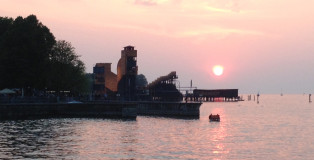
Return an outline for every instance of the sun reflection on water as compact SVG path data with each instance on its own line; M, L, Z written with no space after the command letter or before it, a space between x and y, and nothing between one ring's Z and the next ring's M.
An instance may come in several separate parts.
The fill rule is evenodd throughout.
M211 141L214 146L213 150L212 151L213 154L222 157L220 158L227 156L225 155L229 153L229 151L227 147L225 147L225 139L228 135L226 125L227 121L227 117L225 113L223 108L215 108L212 110L212 114L219 114L221 119L221 121L219 122L209 122L212 123L217 126L213 127L211 133L212 133L211 137ZM217 158L216 156L215 160ZM216 124L213 123L218 123Z
M77 119L52 119L5 121L0 121L0 159L150 159L154 160L167 159L207 159L214 160L237 159L249 160L254 159L258 160L271 159L313 159L314 141L313 131L314 111L313 103L309 104L305 96L268 96L262 96L269 101L264 100L259 104L253 101L247 101L236 103L203 103L200 109L200 119L188 119L142 116L138 116L135 121L81 118ZM221 122L210 122L208 117L211 113L220 115Z

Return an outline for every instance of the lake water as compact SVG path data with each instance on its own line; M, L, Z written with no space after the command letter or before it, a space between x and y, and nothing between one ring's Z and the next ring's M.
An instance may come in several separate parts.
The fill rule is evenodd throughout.
M215 160L224 159L239 159L243 160L256 159L264 160L277 159L309 160L314 158L314 103L309 103L308 95L261 95L259 105L256 101L230 102L215 102L205 103L200 107L200 119L185 119L143 116L138 116L136 120L130 121L106 119L49 119L14 121L0 121L0 159L211 159ZM221 122L209 122L208 117L210 113L221 115Z

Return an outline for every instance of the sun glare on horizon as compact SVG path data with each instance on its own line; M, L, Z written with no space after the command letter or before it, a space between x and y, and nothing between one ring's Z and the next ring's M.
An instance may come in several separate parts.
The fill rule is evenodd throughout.
M224 70L223 66L219 65L215 65L213 68L213 73L217 76L221 76L223 74L223 70Z

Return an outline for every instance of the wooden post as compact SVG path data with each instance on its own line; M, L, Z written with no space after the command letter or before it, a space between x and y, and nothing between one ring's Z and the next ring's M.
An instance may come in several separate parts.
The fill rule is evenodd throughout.
M309 102L311 103L312 102L311 99L311 94L309 94Z

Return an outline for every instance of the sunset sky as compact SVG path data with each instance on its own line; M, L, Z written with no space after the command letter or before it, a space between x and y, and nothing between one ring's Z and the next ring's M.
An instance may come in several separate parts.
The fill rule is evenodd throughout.
M191 81L200 89L238 88L240 93L280 93L282 89L284 93L314 93L314 1L282 0L137 0L0 0L0 16L7 17L27 16L33 13L54 34L57 40L65 40L71 42L76 49L77 54L81 55L81 60L86 64L87 72L92 72L92 67L97 63L101 62L105 63L112 62L112 69L116 74L116 66L124 46L133 45L138 52L138 60L139 72L145 75L149 82L172 71L177 71L179 78L180 86L189 86ZM220 65L224 67L224 73L220 76L214 75L212 71L214 65Z

